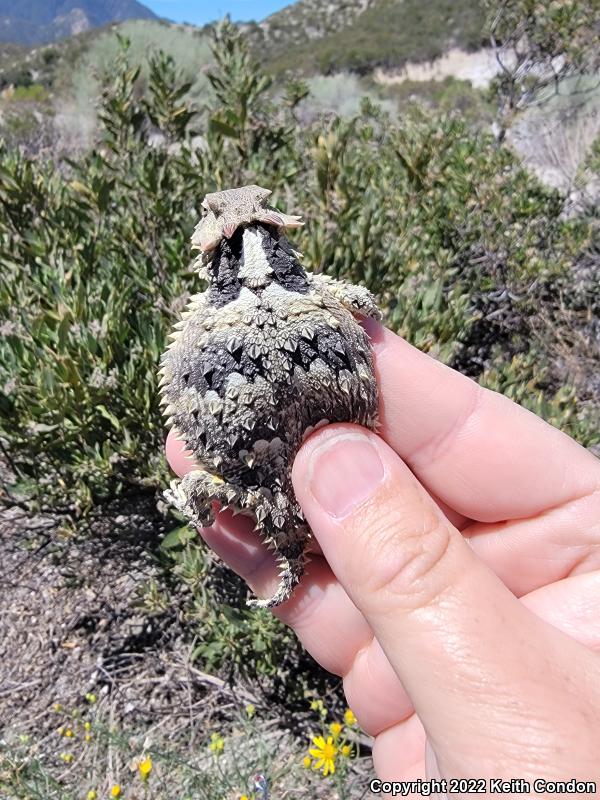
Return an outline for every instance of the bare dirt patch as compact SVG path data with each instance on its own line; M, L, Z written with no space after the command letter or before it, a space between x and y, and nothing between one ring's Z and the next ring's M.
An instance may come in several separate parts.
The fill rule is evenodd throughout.
M441 81L449 77L470 82L476 88L487 88L493 79L501 70L492 48L486 48L473 52L468 52L458 48L452 48L441 57L429 62L408 62L399 70L390 71L379 68L375 70L373 78L376 82L385 85L402 83L406 81L422 82L433 81Z

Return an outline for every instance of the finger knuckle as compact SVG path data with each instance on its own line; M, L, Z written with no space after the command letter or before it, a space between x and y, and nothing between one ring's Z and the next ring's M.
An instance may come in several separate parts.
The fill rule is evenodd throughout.
M363 545L360 549L360 563L354 567L363 570L361 583L364 588L366 597L376 598L387 603L392 595L394 607L401 605L406 609L420 608L432 605L447 586L449 581L447 562L453 539L451 526L428 504L420 501L419 506L399 512L384 514L378 518L374 528L362 530Z

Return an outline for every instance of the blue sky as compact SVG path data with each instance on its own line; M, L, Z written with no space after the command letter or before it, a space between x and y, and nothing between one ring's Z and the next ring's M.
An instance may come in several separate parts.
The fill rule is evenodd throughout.
M185 21L200 25L221 18L228 12L233 20L260 20L272 13L290 4L293 0L142 0L142 2L160 16L179 22Z

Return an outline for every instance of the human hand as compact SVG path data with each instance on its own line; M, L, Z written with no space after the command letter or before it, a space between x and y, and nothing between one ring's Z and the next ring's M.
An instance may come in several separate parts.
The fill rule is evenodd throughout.
M594 780L600 776L600 618L600 462L568 437L500 395L480 389L475 383L423 354L389 332L371 325L381 399L379 436L353 425L331 425L309 437L295 461L293 476L296 495L320 545L292 599L273 611L294 629L305 646L326 669L343 676L346 696L362 727L375 737L374 768L383 780L412 780L423 777L562 779ZM248 520L223 512L202 536L258 594L267 595L274 580L270 558L260 546ZM181 452L181 443L170 437L166 449L172 467L181 475L192 467Z

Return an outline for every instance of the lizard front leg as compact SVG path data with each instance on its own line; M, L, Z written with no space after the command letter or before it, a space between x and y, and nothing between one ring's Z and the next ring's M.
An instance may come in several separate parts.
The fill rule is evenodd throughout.
M376 320L381 320L381 313L371 292L363 286L352 285L323 274L310 276L310 283L320 295L327 291L332 295L349 311L355 316L366 316Z

